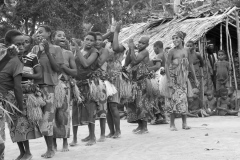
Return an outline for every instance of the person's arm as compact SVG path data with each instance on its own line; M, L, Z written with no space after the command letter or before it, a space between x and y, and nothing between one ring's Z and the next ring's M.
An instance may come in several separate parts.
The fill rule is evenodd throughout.
M195 69L193 63L193 61L190 55L191 55L190 51L191 50L187 49L188 54L188 58L191 74L192 72L196 85L197 86L198 86L198 82L199 83L196 76Z
M42 69L40 65L39 65L35 67L34 68L34 74L23 73L22 77L25 77L31 79L41 79L42 77Z
M228 110L223 107L221 107L221 100L222 99L218 100L217 105L217 109L220 110L226 111Z
M131 64L131 59L129 50L125 51L127 52L126 55L124 66L125 67L129 66L130 62Z
M61 70L60 66L57 62L53 57L51 53L50 54L49 45L47 41L44 41L44 46L45 52L49 60L51 67L53 70L53 71L57 72L61 72ZM62 56L62 51L60 47L57 47L55 50L55 51L57 54L61 54Z
M203 73L204 61L202 57L199 53L197 53L197 57L199 60L200 64L199 68L200 67L201 78L202 77L204 76Z
M119 44L119 40L118 40L121 27L121 22L118 22L116 27L115 30L113 40L113 44L112 45L113 51L118 52L116 53L123 52L124 52L125 48L124 46Z
M108 32L102 36L103 40L107 39L107 38L113 34L114 34L114 32L110 32L112 31Z
M148 67L148 70L151 71L155 71L155 72L160 69L161 65L161 62L156 62L156 64L154 66L150 67Z
M168 82L171 82L170 77L170 75L169 68L173 58L173 50L169 50L169 53L168 54L166 63L165 68L167 78Z
M23 95L21 83L22 79L22 75L21 74L17 74L19 75L14 76L14 92L17 103L20 111L23 111Z
M42 67L41 67L37 56L35 55L31 55L35 57L33 58L32 63L34 72L33 74L25 73L22 74L22 77L25 77L31 79L42 79Z
M98 59L98 66L100 67L106 62L109 57L109 53L108 49L102 49L102 53L100 57Z
M69 54L69 67L65 66L67 65L62 65L62 68L65 73L71 76L75 77L77 74L77 69L75 61L75 59L72 52L67 53Z
M80 47L76 47L76 55L77 57L80 61L83 66L83 67L87 68L88 67L96 60L98 56L98 52L96 51L94 52L86 59L83 55L79 48Z

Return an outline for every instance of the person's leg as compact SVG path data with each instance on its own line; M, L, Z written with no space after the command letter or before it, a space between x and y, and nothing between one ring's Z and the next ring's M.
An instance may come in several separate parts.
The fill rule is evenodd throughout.
M63 138L63 145L62 152L68 152L69 151L67 138Z
M148 133L147 125L147 121L141 120L142 126L142 132L141 130L140 134L144 134Z
M47 148L47 152L46 153L42 155L42 157L47 158L52 158L55 154L55 152L53 148L53 136L44 136L45 140L46 140Z
M98 142L104 142L105 140L105 130L106 122L106 118L100 118L100 128L101 132L100 139L99 138Z
M77 141L77 136L78 126L73 126L73 140L69 145L73 147L74 146L76 146L78 142Z
M118 109L118 104L116 103L110 103L110 111L112 115L114 125L115 129L115 134L114 132L113 138L119 138L121 136L120 123L120 117Z
M182 114L182 128L186 130L189 130L190 128L191 127L187 126L187 115L186 114Z
M24 141L23 144L25 148L25 153L21 160L28 160L32 158L32 155L30 151L29 141L27 140L28 141Z
M23 157L25 153L25 149L23 143L24 142L17 142L17 144L19 148L20 154L16 159L17 160L19 160Z
M90 125L88 125L89 135L80 141L84 142L88 142L90 139L91 128Z
M96 144L95 129L95 124L94 123L90 123L88 124L90 133L89 138L89 140L87 144L85 145L87 146L91 146L95 144Z
M56 153L57 149L57 141L56 143L57 139L55 138L53 138L53 148Z
M112 112L110 108L110 103L108 103L108 108L107 117L107 121L110 132L106 137L107 138L112 138L112 136L113 136L115 132L113 118Z
M136 133L136 134L142 131L143 129L143 125L141 120L138 120L137 123L138 123L138 127L132 131L134 132L132 133Z
M173 131L177 131L177 129L175 125L175 113L171 113L170 116L170 130Z
M4 143L0 143L0 160L4 160L4 156L5 144ZM1 140L1 135L0 138Z

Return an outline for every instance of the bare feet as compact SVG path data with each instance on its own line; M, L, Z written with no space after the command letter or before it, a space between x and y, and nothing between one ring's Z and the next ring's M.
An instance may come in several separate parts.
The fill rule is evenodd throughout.
M31 155L33 154L29 154L25 153L24 156L19 160L31 160L33 156Z
M100 136L100 139L99 137L98 142L103 142L107 139L106 138L105 136Z
M57 144L55 143L53 143L53 149L56 153L57 151Z
M84 142L88 142L90 140L90 136L88 136L80 141Z
M176 127L174 126L176 125L172 125L171 127L170 125L170 130L173 131L178 131Z
M105 137L108 138L112 138L114 134L115 133L110 133Z
M136 133L137 133L141 131L141 129L142 128L138 127L131 132Z
M55 153L54 151L48 151L43 155L41 156L45 158L50 158L54 157Z
M148 129L143 129L138 132L135 134L145 134L149 133Z
M188 124L183 124L182 127L182 129L187 130L191 129L192 128L186 125Z
M69 144L72 148L73 147L77 145L77 141L75 140L74 140Z
M62 152L68 152L69 150L68 145L65 146L64 144L63 147L61 151Z
M121 132L119 131L115 133L112 138L116 139L121 137Z
M89 140L87 144L84 146L91 146L95 144L96 144L96 139L93 139Z
M20 155L14 160L21 160L25 153L20 153Z

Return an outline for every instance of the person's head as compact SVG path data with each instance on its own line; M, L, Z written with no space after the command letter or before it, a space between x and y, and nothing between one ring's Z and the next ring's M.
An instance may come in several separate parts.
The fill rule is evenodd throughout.
M228 89L224 88L223 88L219 90L220 96L222 99L227 99L228 97Z
M70 49L74 54L76 50L76 47L74 43L73 44L71 40L70 43ZM75 40L79 47L82 46L82 40L80 39L75 39Z
M188 41L186 45L186 47L190 49L190 51L194 51L195 49L195 45L193 41Z
M199 95L199 90L196 88L194 88L193 90L192 88L193 96L194 99L198 97Z
M51 41L51 38L52 32L50 27L46 25L41 25L37 30L36 35L37 39L45 39L49 41Z
M218 58L220 61L225 60L226 60L226 54L224 50L219 50L218 53Z
M25 52L30 52L31 48L32 48L33 40L31 36L27 35L23 35L24 40L24 44Z
M87 32L89 33L85 36L84 41L85 49L90 49L95 45L96 41L96 34L93 32Z
M96 41L95 46L97 49L101 49L103 46L103 38L101 33L99 32L94 33L96 34Z
M181 48L184 44L184 38L186 37L186 33L185 33L181 31L177 31L172 37L172 40L175 47L177 47L181 46Z
M54 44L60 46L61 48L65 48L67 44L67 41L65 33L63 31L57 30L59 31L55 31L52 36L53 38L53 40Z
M11 46L13 44L17 46L19 51L19 53L24 53L25 49L24 46L24 38L22 33L16 30L12 30L8 31L5 35L5 39L4 37L5 43L7 46Z
M208 91L205 93L207 97L208 100L212 100L213 96L214 98L212 91L208 90L210 91Z
M138 50L141 51L147 48L149 44L149 37L145 36L144 36L142 37L141 37L138 43Z
M229 87L228 91L228 95L231 97L234 93L235 89L233 87Z
M155 41L153 48L155 53L158 54L163 51L163 43L161 41L157 41L156 43Z

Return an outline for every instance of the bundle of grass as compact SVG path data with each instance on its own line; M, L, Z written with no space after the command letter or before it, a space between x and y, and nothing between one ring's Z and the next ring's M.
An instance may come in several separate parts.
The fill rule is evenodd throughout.
M58 84L55 88L55 93L53 106L56 108L61 108L64 102L64 101L66 94L66 88L67 88L66 84L62 81L60 80Z
M107 97L112 96L118 92L116 88L113 84L108 81L104 81L104 83L106 87L106 91Z

